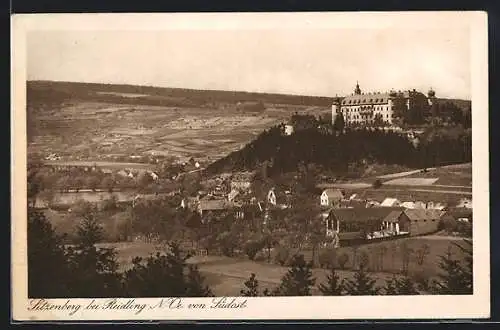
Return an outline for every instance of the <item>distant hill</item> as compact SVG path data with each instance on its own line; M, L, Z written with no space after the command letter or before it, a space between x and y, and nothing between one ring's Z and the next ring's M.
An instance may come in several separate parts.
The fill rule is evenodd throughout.
M452 98L437 98L438 105L439 104L441 104L449 102L461 109L463 111L470 111L471 109L471 101L469 100L458 99Z
M249 170L258 170L264 167L266 172L271 176L297 170L300 166L313 164L317 165L341 175L348 175L357 171L360 167L371 164L401 165L411 168L420 168L468 162L472 160L470 130L463 130L453 135L440 134L436 137L423 139L416 148L412 142L400 134L378 130L371 131L367 129L355 130L345 129L344 134L325 134L314 128L300 130L289 136L284 136L279 125L263 132L240 150L233 152L209 165L206 171L210 173L216 173Z
M37 81L27 81L27 92L28 102L34 103L51 104L67 101L88 101L152 105L186 107L212 105L218 102L239 104L254 103L284 104L306 106L330 107L333 101L333 97L310 96L267 93L259 93L239 91L204 90L177 88L170 88L134 85L69 82L51 81ZM464 111L470 109L471 101L467 100L447 98L438 98L439 103L451 102L459 107Z
M310 106L331 106L332 98L324 97L293 95L213 90L201 90L177 88L169 88L145 86L89 83L48 81L27 81L27 87L28 101L32 101L36 98L48 99L46 98L65 100L69 99L76 100L89 100L105 102L115 102L167 106L189 106L211 104L218 102L234 103L243 102L261 102L275 104L284 104Z

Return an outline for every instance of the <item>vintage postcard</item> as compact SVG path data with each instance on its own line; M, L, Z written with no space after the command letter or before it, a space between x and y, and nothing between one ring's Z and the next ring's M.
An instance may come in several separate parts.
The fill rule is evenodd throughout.
M20 321L132 320L435 319L489 318L490 312L488 133L487 16L484 12L348 12L342 13L44 14L12 16L12 290L13 320Z

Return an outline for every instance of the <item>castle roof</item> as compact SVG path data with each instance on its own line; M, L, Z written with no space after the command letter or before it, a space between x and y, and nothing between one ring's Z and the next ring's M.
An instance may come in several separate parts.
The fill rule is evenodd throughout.
M373 94L369 94L351 95L347 96L342 100L341 104L344 105L356 105L379 104L386 104L391 97L388 93L382 93L378 94L377 93Z

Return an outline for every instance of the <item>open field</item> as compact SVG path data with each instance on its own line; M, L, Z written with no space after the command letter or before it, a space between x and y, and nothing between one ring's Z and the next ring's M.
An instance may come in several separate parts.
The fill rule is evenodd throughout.
M28 153L38 153L44 155L55 152L65 160L106 160L106 156L111 154L125 156L135 155L158 154L175 157L189 157L193 156L199 160L213 160L240 148L263 130L288 119L291 113L297 112L302 113L312 112L316 115L329 109L327 98L286 96L230 92L181 90L144 87L50 82L28 82ZM238 102L245 102L249 100L264 102L266 110L258 112L238 109ZM283 102L290 99L290 105Z
M428 168L426 172L419 170L406 171L383 175L362 178L353 180L349 182L329 183L321 183L316 186L321 189L330 188L336 188L343 189L348 194L356 193L361 198L373 199L378 201L382 201L387 197L395 197L402 201L412 200L431 201L442 201L449 204L454 204L461 198L465 197L470 198L472 195L472 167L471 163L466 163L432 168ZM373 182L378 179L381 179L383 185L377 189L373 188Z
M409 186L428 186L434 184L440 178L410 178L404 177L406 178L400 178L394 179L384 182L385 185L390 185Z
M140 163L116 162L98 161L68 161L60 160L58 161L44 161L44 165L48 166L52 166L56 167L56 166L79 167L90 167L94 166L99 168L116 169L121 169L125 168L129 169L150 170L154 169L154 165L150 164Z

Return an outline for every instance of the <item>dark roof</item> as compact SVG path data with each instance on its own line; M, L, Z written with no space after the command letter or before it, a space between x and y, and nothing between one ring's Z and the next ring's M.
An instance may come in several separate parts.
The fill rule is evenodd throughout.
M363 239L366 237L364 237L362 232L342 232L338 234L340 240L348 240L359 239Z
M204 211L215 210L220 210L229 209L233 207L233 204L225 200L221 199L216 199L212 200L200 200L199 204L199 208Z
M341 221L348 222L363 221L364 222L376 220L382 220L388 216L392 211L402 211L402 208L386 207L379 207L361 208L335 208L331 209L330 214L333 214L337 219Z
M417 221L430 220L434 219L436 220L440 219L443 214L443 211L434 209L405 209L404 212L410 220Z
M383 93L379 94L371 94L351 95L347 96L342 100L341 104L347 106L352 105L356 105L379 104L386 104L390 98L389 94L387 93Z
M395 211L391 211L384 219L384 221L389 222L398 222L399 218L399 217L403 211L401 210L396 211L395 209Z
M447 210L443 216L447 215L451 216L455 218L472 218L473 212L473 210L472 209L464 208L451 208Z
M367 203L366 201L360 200L344 200L340 201L340 206L346 208L365 208Z
M325 194L330 198L343 198L343 194L341 190L340 189L328 188L323 191L323 193L327 193Z

